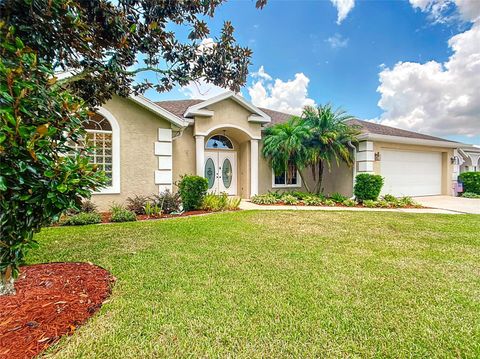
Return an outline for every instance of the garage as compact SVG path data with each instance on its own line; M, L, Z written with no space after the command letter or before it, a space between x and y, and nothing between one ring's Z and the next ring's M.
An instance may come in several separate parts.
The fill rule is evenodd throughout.
M381 174L384 178L384 186L382 190L382 194L391 194L395 196L415 196L438 195L442 193L442 152L436 152L407 151L390 149L383 149L381 152Z

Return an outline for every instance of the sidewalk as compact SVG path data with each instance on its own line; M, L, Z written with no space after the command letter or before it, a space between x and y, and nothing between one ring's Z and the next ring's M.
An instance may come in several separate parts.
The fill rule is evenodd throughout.
M418 213L443 214L463 214L458 212L445 209L431 208L399 208L395 209L379 208L370 208L348 207L343 207L311 206L278 205L257 205L247 200L242 200L240 205L240 209L245 210L290 210L319 211L317 210L326 211L363 211L370 212L374 211L389 212Z

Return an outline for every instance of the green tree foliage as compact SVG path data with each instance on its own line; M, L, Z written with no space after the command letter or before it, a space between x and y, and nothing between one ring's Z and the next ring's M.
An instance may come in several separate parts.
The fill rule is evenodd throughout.
M325 168L330 169L333 161L337 164L343 162L350 166L353 164L350 145L357 142L358 129L347 122L353 117L340 110L333 110L330 105L315 107L306 107L300 117L292 117L289 121L272 126L266 129L264 144L262 153L277 174L287 170L289 161L294 162L307 189L309 191L308 183L304 178L302 169L310 168L316 181L314 192L319 193L323 192L322 183Z
M59 218L60 214L69 208L81 205L81 198L90 196L91 191L99 187L104 179L103 173L96 172L96 166L89 163L88 153L73 151L72 144L80 141L83 134L81 123L89 117L82 100L57 86L54 80L51 67L30 48L25 46L12 29L0 22L0 31L1 37L0 48L2 59L0 63L0 139L0 294L13 293L13 279L17 276L27 250L36 246L33 236L43 226Z
M238 90L245 82L252 53L250 49L238 45L234 37L234 28L230 22L225 22L219 36L213 37L204 19L208 17L213 17L216 9L224 0L197 1L191 0L179 1L123 0L115 1L103 0L79 1L51 0L0 0L0 16L8 25L16 27L17 35L28 46L38 52L38 57L52 64L55 71L69 71L74 75L63 81L90 105L101 105L115 93L122 96L128 95L133 87L135 92L141 92L151 87L160 92L168 91L176 85L187 85L191 80L203 79L218 86ZM138 83L134 81L136 76L147 71L154 71L157 76L157 83L145 81ZM181 42L174 29L189 30L188 39ZM214 38L214 46L201 46L202 40L210 36ZM266 1L257 1L257 7L262 7Z

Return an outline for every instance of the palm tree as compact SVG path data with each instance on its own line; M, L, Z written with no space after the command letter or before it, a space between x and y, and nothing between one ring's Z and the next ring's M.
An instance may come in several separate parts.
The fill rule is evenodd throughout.
M338 166L341 161L350 166L354 163L349 147L353 143L357 142L358 128L350 125L346 122L354 118L341 109L333 110L330 104L315 107L306 107L303 112L302 117L304 124L302 127L308 127L310 134L310 140L308 146L310 155L309 164L312 168L312 173L317 182L315 188L315 193L323 192L322 183L324 171L326 167L330 170L333 159Z
M310 192L307 181L304 180L302 171L309 163L311 156L311 151L308 147L311 139L310 129L306 127L303 119L294 116L286 122L275 125L267 128L265 132L265 138L263 144L262 153L272 168L276 175L281 173L287 171L289 163L294 163L307 190Z

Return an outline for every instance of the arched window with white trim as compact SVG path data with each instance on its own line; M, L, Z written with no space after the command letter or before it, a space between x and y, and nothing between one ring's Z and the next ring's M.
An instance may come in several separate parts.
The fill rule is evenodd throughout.
M104 171L107 178L106 186L93 194L112 193L120 193L120 135L118 123L113 115L107 110L103 108L99 108L95 114L91 116L88 122L84 126L86 133L86 145L93 149L90 158L91 163L97 164L99 170ZM78 143L75 148L80 149L84 146Z
M223 135L212 135L207 141L205 147L207 149L234 149L233 143L232 142L227 136Z

